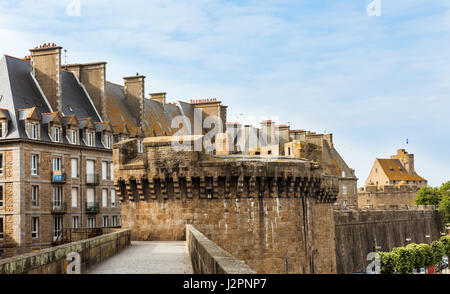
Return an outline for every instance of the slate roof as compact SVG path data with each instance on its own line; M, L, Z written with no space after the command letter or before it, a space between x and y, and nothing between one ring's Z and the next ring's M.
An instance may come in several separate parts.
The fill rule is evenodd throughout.
M176 116L184 116L189 122L192 131L194 127L194 108L191 104L180 101L176 104L164 104L148 99L144 99L144 107L142 129L139 123L139 111L130 108L125 98L124 87L110 82L106 82L106 117L102 119L89 97L85 89L72 72L61 70L62 103L62 124L66 126L74 114L78 120L80 129L84 128L89 120L85 118L90 118L97 132L101 132L107 124L97 124L108 121L115 133L126 132L131 136L142 134L146 136L170 136L176 132L178 128L172 128L171 123ZM4 109L3 114L9 118L7 139L22 138L29 138L25 132L25 120L34 111L41 116L41 140L51 141L48 135L48 123L54 119L56 110L52 110L42 93L35 79L31 74L30 61L4 55L0 60L0 110ZM96 136L97 147L103 148L100 136ZM80 139L81 145L85 144Z

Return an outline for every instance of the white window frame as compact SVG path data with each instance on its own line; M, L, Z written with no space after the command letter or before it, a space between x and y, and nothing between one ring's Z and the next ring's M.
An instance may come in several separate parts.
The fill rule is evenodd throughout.
M115 208L116 206L116 193L115 189L111 189L110 192L111 204L111 208Z
M109 219L109 217L105 215L102 219L103 219L103 227L108 227Z
M75 145L77 144L77 131L75 130L70 130L71 136L71 143Z
M109 180L108 171L108 162L106 161L102 161L102 180Z
M31 185L31 199L30 203L31 207L38 207L40 206L39 195L40 189L39 185Z
M72 219L72 228L77 229L75 228L79 228L79 216L73 216Z
M105 135L105 147L109 149L111 148L111 135Z
M78 158L71 158L71 178L75 179L79 178L78 166L78 162L79 162ZM76 162L75 166L76 168L74 169L74 162ZM75 175L74 177L74 172L75 170Z
M79 188L77 187L72 187L71 190L71 206L75 208L78 207L79 190ZM76 191L75 198L74 195L74 191Z
M38 124L34 123L30 123L30 138L34 140L37 140L38 138Z
M96 218L91 216L90 216L87 218L87 222L88 228L95 228L96 226Z
M138 153L142 153L143 151L143 144L142 140L138 140Z
M52 160L52 167L53 171L61 171L62 173L62 158L60 157L53 157Z
M32 154L31 157L31 174L32 176L36 176L39 175L39 154Z
M110 176L110 180L114 180L114 167L113 162L110 162L109 164Z
M348 195L348 189L347 184L343 184L342 187L342 195Z
M31 220L31 238L33 239L37 239L39 238L39 234L40 218L38 217L32 217Z
M113 215L112 217L112 221L111 226L114 227L118 226L119 224L118 217L117 215Z
M60 142L60 129L58 127L54 127L53 130L53 141L56 142Z
M103 207L107 208L108 206L108 189L102 189L102 207Z
M64 190L62 186L54 186L52 190L52 203L54 207L61 207L63 203L64 195Z
M92 148L93 144L93 133L91 132L87 132L87 146L91 146Z
M56 240L59 236L61 232L63 229L63 217L53 217L52 224L52 232L53 240ZM61 221L56 221L59 220ZM60 228L57 228L58 227Z

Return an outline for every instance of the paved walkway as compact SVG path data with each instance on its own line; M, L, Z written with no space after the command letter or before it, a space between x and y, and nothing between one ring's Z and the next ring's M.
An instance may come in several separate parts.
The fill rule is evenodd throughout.
M109 258L88 270L87 274L188 274L193 272L187 249L186 243L182 241L178 242L136 241L122 251L118 254Z

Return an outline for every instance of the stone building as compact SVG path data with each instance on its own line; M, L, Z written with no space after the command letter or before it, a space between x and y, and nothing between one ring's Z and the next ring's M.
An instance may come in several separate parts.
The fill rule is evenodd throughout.
M427 186L427 180L418 175L415 170L414 161L414 155L407 152L403 149L399 149L396 155L392 155L389 159L376 159L371 170L364 187L358 190L358 206L361 208L365 206L388 205L413 205L419 189L424 186Z
M136 138L116 143L113 150L115 183L121 202L123 228L132 229L132 240L185 240L185 224L191 224L213 241L237 258L242 259L253 269L259 273L336 273L336 264L333 213L333 204L338 193L338 177L326 175L317 163L306 160L285 157L272 160L259 156L233 155L211 155L201 151L193 151L196 142L204 140L202 135L147 138L143 141L144 152L140 154L136 146ZM172 143L181 141L189 149L179 150L175 149Z
M0 61L0 258L42 249L61 241L66 228L121 226L120 203L113 185L112 144L130 138L136 138L137 149L142 153L142 138L149 136L169 136L182 131L188 132L194 130L194 116L199 118L201 127L208 114L226 118L226 106L216 99L206 99L174 104L166 102L166 93L157 93L145 96L145 76L140 75L124 77L124 86L108 82L106 78L106 62L61 65L61 47L51 44L45 44L30 50L30 55L22 59L4 55ZM174 117L184 117L188 121L186 130L171 126Z
M332 134L318 134L314 132L299 130L290 130L290 127L286 125L277 125L272 121L268 120L261 122L260 128L255 128L249 125L243 126L237 123L229 123L225 134L220 135L216 145L217 149L216 154L221 155L239 154L260 156L265 157L283 157L305 159L319 163L321 167L328 174L338 177L339 181L339 192L335 206L336 209L344 208L357 208L357 178L354 170L350 168L334 147Z

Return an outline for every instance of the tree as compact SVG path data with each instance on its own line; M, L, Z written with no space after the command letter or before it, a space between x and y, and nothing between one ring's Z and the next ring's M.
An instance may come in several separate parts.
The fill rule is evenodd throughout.
M444 196L443 196L439 204L439 212L442 218L444 223L446 224L450 223L450 195L446 195Z
M419 269L425 266L425 254L426 254L420 245L413 243L408 245L407 244L406 248L411 251L413 265L415 269Z
M439 241L435 241L431 243L431 247L433 254L433 264L437 264L442 262L442 259L445 253L445 248L443 243Z
M418 192L418 194L415 200L415 205L439 205L440 199L440 192L438 188L428 187L422 187Z
M440 239L440 240L444 246L444 253L445 255L450 257L450 236L445 236Z
M380 273L383 274L393 274L395 273L398 257L394 252L379 252L380 258Z
M408 274L413 272L414 270L413 259L413 255L410 249L408 249L405 247L398 247L393 249L393 253L397 255L397 264L396 268L399 274Z
M426 244L419 244L420 247L423 252L424 256L424 264L426 267L431 266L434 264L434 257L432 249L430 245Z
M447 182L442 184L440 188L439 187L439 192L441 195L441 197L448 196L450 196L450 181Z

